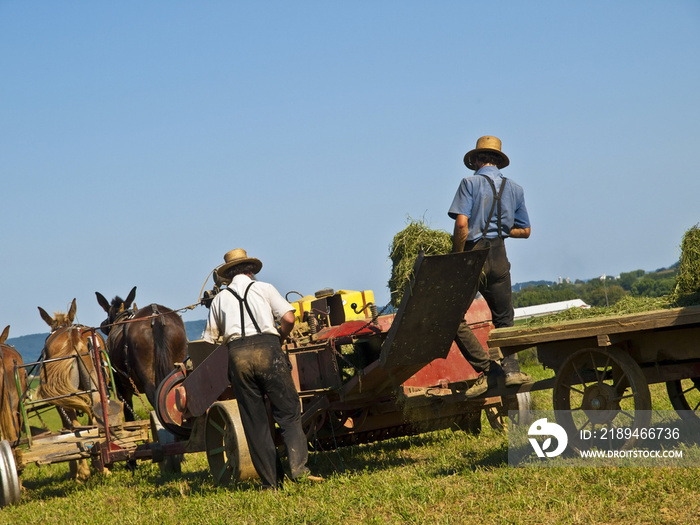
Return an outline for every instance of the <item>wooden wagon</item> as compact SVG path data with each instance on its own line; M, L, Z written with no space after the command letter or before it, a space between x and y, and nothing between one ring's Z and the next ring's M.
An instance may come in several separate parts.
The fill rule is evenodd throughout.
M553 407L558 423L567 429L570 447L575 450L584 446L577 437L581 428L592 429L621 425L631 429L630 437L617 442L616 447L623 449L631 448L637 440L638 430L649 427L652 408L649 384L664 383L672 406L682 418L691 424L700 424L700 307L687 307L605 317L597 317L532 328L511 328L494 330L489 334L488 345L492 348L499 347L504 356L535 347L539 361L546 367L555 371L555 377L525 386L519 390L553 389Z

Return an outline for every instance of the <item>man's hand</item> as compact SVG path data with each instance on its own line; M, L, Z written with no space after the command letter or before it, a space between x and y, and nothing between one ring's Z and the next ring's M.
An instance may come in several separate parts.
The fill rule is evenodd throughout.
M292 330L294 326L295 322L295 318L294 311L288 311L280 320L280 328L279 330L280 334L280 338L282 342L288 337Z

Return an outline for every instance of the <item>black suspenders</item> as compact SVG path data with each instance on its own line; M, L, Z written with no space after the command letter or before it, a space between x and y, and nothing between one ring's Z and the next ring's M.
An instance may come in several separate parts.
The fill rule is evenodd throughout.
M244 313L243 306L244 306L258 334L262 333L260 328L253 315L250 307L247 301L247 297L249 290L255 281L252 281L246 288L243 299L230 287L225 288L233 294L235 298L239 301L240 310L241 338L246 336L245 332Z
M497 205L497 223L498 237L501 238L503 237L501 225L501 197L505 187L507 178L503 177L500 188L497 194L494 183L490 177L480 174L482 176L489 182L493 193L493 200L491 208L482 233L482 238L486 239L486 235L494 210Z

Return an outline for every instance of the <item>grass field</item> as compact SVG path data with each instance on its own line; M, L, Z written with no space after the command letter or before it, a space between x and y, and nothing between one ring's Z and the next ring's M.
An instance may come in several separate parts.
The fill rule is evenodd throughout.
M475 436L461 430L445 430L311 455L311 462L328 479L324 484L287 484L277 492L259 492L254 485L244 483L230 488L215 486L204 453L189 454L180 475L162 474L151 462L141 462L133 474L120 464L109 476L95 475L82 485L66 479L68 465L29 466L22 475L24 490L20 504L0 510L0 523L15 524L61 523L151 524L174 523L466 523L695 523L700 512L700 468L618 468L562 467L512 468L507 465L507 434L491 429L484 416L481 435ZM663 385L652 385L652 395L656 409L670 409ZM535 409L551 409L551 391L533 392L533 404ZM552 374L533 363L525 369L540 379Z

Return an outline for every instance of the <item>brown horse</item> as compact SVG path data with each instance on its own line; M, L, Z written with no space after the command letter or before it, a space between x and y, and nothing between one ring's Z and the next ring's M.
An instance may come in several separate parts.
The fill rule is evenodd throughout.
M43 362L40 372L40 382L36 396L41 399L51 399L51 403L56 405L65 428L73 429L80 425L78 418L79 411L87 415L94 424L95 409L99 406L100 398L97 386L97 373L90 352L93 343L92 332L88 327L73 324L76 311L76 302L74 298L68 313L55 312L53 317L40 307L38 309L42 318L51 328L51 332L47 338L42 353ZM90 471L86 461L82 459L77 465L71 461L71 477L82 480L89 478ZM105 348L104 338L95 332L95 340L98 348ZM73 358L47 362L48 360L67 357Z
M15 348L5 343L8 337L10 326L7 326L0 336L0 439L6 440L12 444L16 444L21 434L21 421L19 409L19 395L15 379L15 366L20 367L23 363L22 357ZM21 393L26 392L26 372L24 368L17 368Z
M98 302L109 316L101 325L101 330L108 335L107 347L111 363L116 372L115 381L119 393L123 401L131 406L134 393L145 393L152 406L156 406L155 394L159 385L168 374L172 372L176 363L184 362L187 352L187 338L184 323L178 313L162 305L152 304L138 310L133 304L136 291L135 286L125 300L117 295L110 304L99 292L95 292ZM125 419L132 420L133 415L126 406Z

